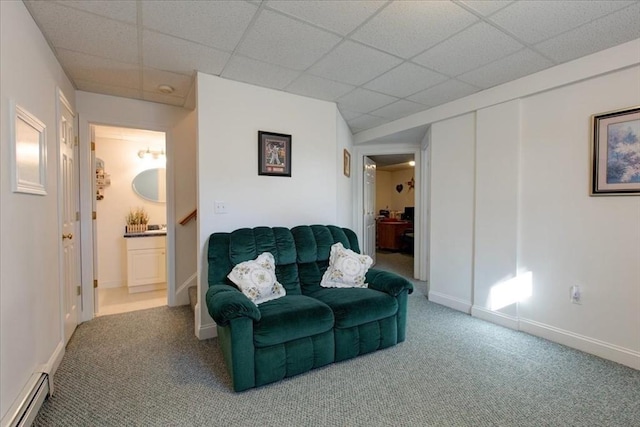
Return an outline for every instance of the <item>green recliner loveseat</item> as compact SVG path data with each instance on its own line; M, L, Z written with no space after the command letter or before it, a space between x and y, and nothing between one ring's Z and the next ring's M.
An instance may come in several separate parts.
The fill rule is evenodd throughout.
M338 242L355 252L360 252L356 235L353 231L335 226L312 225L291 228L275 227L243 228L230 233L215 233L210 236L208 251L208 288L206 302L210 314L217 324L218 338L235 391L241 391L273 382L329 364L395 345L405 339L408 294L414 290L411 282L393 273L369 268L365 278L368 288L326 288L320 286L321 279L329 264L331 246ZM285 288L286 296L256 305L240 291L227 277L236 264L254 259L263 252L270 252L275 259L276 278Z

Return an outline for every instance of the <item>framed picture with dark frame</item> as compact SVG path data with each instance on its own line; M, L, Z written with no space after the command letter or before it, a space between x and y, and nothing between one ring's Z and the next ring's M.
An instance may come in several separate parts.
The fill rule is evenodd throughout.
M591 116L591 132L592 136L591 147L591 181L590 196L620 195L640 195L640 105Z
M262 131L258 131L258 175L291 177L291 150L292 136L290 135Z

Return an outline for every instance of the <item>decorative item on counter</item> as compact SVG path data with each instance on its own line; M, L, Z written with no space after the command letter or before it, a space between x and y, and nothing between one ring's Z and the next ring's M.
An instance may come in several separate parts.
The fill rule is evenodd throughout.
M96 200L104 200L104 188L110 185L111 181L110 174L105 173L104 168L104 162L102 159L96 158Z
M399 193L401 193L404 187L403 188L403 184L400 184L396 185L396 191Z
M409 191L413 190L415 186L415 180L413 176L409 181L406 182L406 183L408 186Z
M135 209L131 209L129 213L126 217L127 226L126 227L126 232L128 233L143 232L147 231L147 225L149 221L149 216L144 208L139 207Z

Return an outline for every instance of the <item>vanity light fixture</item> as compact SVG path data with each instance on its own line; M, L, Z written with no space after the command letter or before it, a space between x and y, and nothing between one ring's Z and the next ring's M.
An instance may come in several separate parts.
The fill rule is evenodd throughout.
M163 149L159 151L155 150L151 151L148 147L147 150L139 150L138 155L141 159L150 158L156 159L165 157L165 153L164 149Z

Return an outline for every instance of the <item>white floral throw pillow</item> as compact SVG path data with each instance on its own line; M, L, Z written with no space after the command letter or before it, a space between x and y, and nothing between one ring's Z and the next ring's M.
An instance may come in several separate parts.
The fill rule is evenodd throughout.
M255 260L243 262L236 265L227 277L256 305L285 296L286 292L283 286L276 280L275 267L275 261L273 256L270 252L266 252L259 255Z
M341 243L332 244L329 262L329 266L322 278L321 287L335 287L339 288L354 287L366 288L365 275L369 268L373 262L372 258L367 255L360 255L349 249L345 249Z

